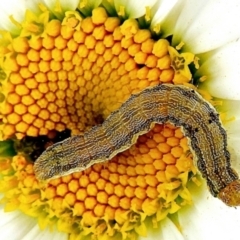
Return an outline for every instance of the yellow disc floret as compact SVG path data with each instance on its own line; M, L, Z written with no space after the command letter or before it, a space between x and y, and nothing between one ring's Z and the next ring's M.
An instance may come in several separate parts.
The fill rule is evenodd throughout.
M0 49L0 76L1 80L0 111L1 124L0 131L2 139L38 137L40 145L42 135L52 137L56 131L71 130L72 135L81 133L93 126L100 123L132 95L148 87L163 83L188 83L192 77L188 65L194 61L194 55L190 53L179 53L167 39L153 40L151 30L141 28L136 18L123 21L120 17L109 17L107 11L102 7L95 8L90 16L84 17L77 11L66 12L63 18L54 18L44 5L40 4L41 13L38 17L28 10L24 21L20 24L19 35L10 36L3 32ZM56 224L59 231L70 233L70 239L81 239L87 235L109 237L120 236L124 239L134 239L136 234L146 236L145 219L150 217L154 225L169 214L176 213L182 206L191 203L191 196L187 189L187 181L195 172L190 154L186 155L189 149L186 140L179 129L168 125L156 125L150 132L140 137L135 145L105 164L97 164L83 172L77 172L70 175L55 179L46 184L38 182L33 171L33 162L20 152L13 157L0 159L0 192L4 193L1 203L5 204L6 212L18 209L31 216L37 218L41 229ZM125 16L125 9L122 5L118 12ZM85 6L83 0L79 6L80 13Z
M27 36L21 36L14 38L8 49L12 50L4 56L3 71L9 72L9 76L5 81L3 88L6 93L5 100L0 104L3 110L7 105L16 115L15 121L9 121L8 114L2 113L4 124L1 128L3 139L9 138L13 133L23 136L27 134L34 136L40 135L43 127L47 133L53 129L60 131L62 127L70 129L75 133L83 132L86 127L96 124L96 115L105 118L133 93L141 90L148 86L156 85L162 82L174 82L176 69L177 76L182 68L176 59L186 59L186 57L176 57L176 52L165 38L157 41L152 40L150 30L140 29L136 20L130 19L121 23L118 17L108 17L105 8L95 8L91 17L84 18L81 22L78 30L67 24L63 25L59 19L52 19L45 23L45 29L42 35L37 38L31 35ZM59 113L59 117L51 119L52 124L49 124L50 117L53 112L54 103L54 113ZM32 116L33 122L22 116L27 113ZM193 60L188 57L184 69ZM191 75L185 76L183 78L187 81L191 80ZM10 132L6 130L10 128L15 129ZM83 101L84 107L78 102ZM15 123L19 123L18 128Z
M141 216L150 217L157 222L163 218L162 214L175 213L184 205L191 203L191 198L186 186L188 175L195 170L190 156L186 156L182 153L188 151L185 139L177 127L156 125L149 133L140 137L135 146L115 157L108 163L94 165L84 172L79 172L53 180L47 184L39 183L36 179L33 170L33 164L28 162L22 155L13 156L12 161L8 158L1 158L1 164L3 178L0 182L0 191L6 193L1 203L5 203L5 210L10 211L18 208L27 214L38 218L40 226L53 224L58 222L59 230L65 226L64 231L71 233L70 239L83 236L85 231L94 234L98 234L99 226L104 226L101 233L108 235L107 228L114 234L120 233L129 237L139 227L144 224ZM177 144L183 142L182 147ZM137 233L143 235L143 231ZM120 226L125 227L122 231ZM91 225L96 226L89 229Z

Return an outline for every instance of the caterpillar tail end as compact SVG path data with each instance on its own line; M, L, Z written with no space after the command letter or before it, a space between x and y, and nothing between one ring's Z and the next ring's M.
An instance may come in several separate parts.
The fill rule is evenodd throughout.
M218 197L220 199L227 205L233 207L235 207L240 206L240 180L236 180L232 182L219 192Z

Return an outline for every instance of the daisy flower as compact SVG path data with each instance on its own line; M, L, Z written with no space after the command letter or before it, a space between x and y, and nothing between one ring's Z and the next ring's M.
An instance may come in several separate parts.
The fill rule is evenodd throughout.
M210 195L205 184L194 165L187 142L180 129L169 124L161 125L157 123L150 132L141 136L133 147L119 154L107 163L95 165L83 172L78 172L51 180L46 183L37 180L33 168L34 162L47 147L72 135L81 134L91 127L104 121L111 112L117 109L133 94L139 92L147 87L163 83L182 84L195 88L207 100L214 104L219 112L229 136L229 146L233 159L233 165L239 173L239 133L240 105L239 68L240 5L237 0L226 1L208 0L143 0L139 1L127 0L40 0L28 1L10 0L6 2L0 2L1 9L0 34L0 121L0 190L1 194L0 225L2 239L158 239L197 240L214 238L235 240L239 232L240 215L238 209L228 207Z

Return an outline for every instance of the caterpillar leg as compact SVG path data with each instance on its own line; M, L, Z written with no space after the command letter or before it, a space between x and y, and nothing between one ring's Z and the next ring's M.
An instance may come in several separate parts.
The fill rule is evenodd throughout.
M232 182L219 192L218 197L220 199L227 205L230 206L240 206L240 180L236 180Z

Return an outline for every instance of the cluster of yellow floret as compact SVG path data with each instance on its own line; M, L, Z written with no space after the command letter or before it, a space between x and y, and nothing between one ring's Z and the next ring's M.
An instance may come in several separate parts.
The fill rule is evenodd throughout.
M150 30L139 28L137 20L132 19L126 20L122 25L118 17L109 17L103 7L93 10L92 17L83 18L79 27L74 27L70 24L62 25L61 21L56 19L51 20L46 24L44 34L40 36L24 37L20 36L15 38L6 46L2 46L1 52L4 52L4 59L2 65L3 70L8 73L8 77L3 86L3 93L5 93L5 99L1 104L1 113L4 124L1 132L4 139L14 135L21 139L24 135L31 136L46 135L53 130L61 131L67 128L76 134L95 124L99 116L106 118L110 113L121 105L130 95L147 87L161 83L186 82L191 79L189 72L187 77L182 74L176 74L171 64L174 57L176 65L181 61L173 54L177 55L177 51L169 47L169 42L163 38L157 41L152 40ZM182 56L183 63L178 69L184 69L184 59Z
M137 234L145 236L147 231L144 221L147 217L151 217L155 226L169 214L175 214L181 207L191 203L191 196L187 188L187 184L190 172L195 172L191 157L183 155L189 149L180 129L166 125L156 125L153 130L138 139L136 145L105 164L96 164L84 172L77 172L70 175L52 180L47 184L39 183L33 172L33 164L28 162L22 155L15 156L12 160L5 158L1 159L1 172L4 176L0 183L0 191L5 193L2 203L6 204L6 212L18 209L33 217L37 217L42 228L54 224L58 225L59 230L71 233L72 239L87 234L114 236L121 233L123 239L128 238Z
M72 130L72 134L77 134L98 123L99 119L104 119L133 94L147 87L162 83L186 83L192 78L187 65L193 61L193 54L179 54L166 39L152 40L150 30L140 29L137 20L129 19L122 22L118 17L109 17L104 8L95 8L91 17L81 18L77 11L62 20L49 18L42 32L32 23L30 30L23 29L19 36L2 44L0 51L4 59L0 66L6 75L2 74L3 82L0 107L2 121L1 136L4 140L14 136L20 139L26 136L50 135L52 131ZM84 172L79 172L53 180L46 184L38 182L34 175L33 164L20 154L11 158L2 158L0 166L2 178L0 182L0 191L5 193L2 201L7 211L18 209L31 216L37 217L41 228L48 225L57 224L59 230L70 233L71 238L92 234L96 236L115 236L119 233L124 239L133 237L137 234L146 235L145 219L151 217L154 225L168 215L176 212L183 206L191 202L191 197L186 187L190 174L195 173L191 158L188 152L188 145L180 130L169 125L156 125L153 130L139 138L137 144L105 164L96 164ZM34 30L36 34L26 34Z

